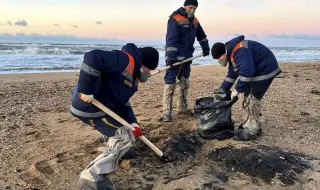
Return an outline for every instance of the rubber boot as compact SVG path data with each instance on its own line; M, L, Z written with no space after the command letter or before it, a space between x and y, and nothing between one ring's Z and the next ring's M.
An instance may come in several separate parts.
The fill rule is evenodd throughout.
M252 103L252 107L250 109L252 113L250 113L254 116L252 117L257 121L258 129L257 136L261 136L262 134L262 132L263 126L265 122L265 118L263 117L261 112L262 108L262 100L260 100L256 98L253 95L252 98L253 96Z
M82 190L115 190L115 188L106 176L108 174L114 171L118 168L119 159L132 147L135 141L135 138L131 130L124 126L116 130L116 134L113 136L108 138L107 146L98 149L103 152L95 159L80 173L80 177L77 184L77 189Z
M261 113L261 101L257 99L252 95L251 94L247 97L245 97L243 105L244 108L247 112L247 117L239 127L235 129L235 137L234 135L235 140L241 141L254 140L259 136L262 134L262 128L260 119Z
M131 149L128 150L120 159L120 160L133 159L137 158L137 155L135 151L131 148ZM104 136L98 139L98 142L99 140L102 144L103 143L107 142L109 137L108 136Z
M133 159L137 158L137 154L136 153L133 149L129 149L120 159L120 160Z
M188 105L187 98L189 86L189 79L185 79L183 76L179 81L178 79L179 95L179 96L177 104L178 110L178 114L187 114L191 113L188 109Z
M173 96L175 89L175 84L165 84L163 95L163 121L167 122L172 121L172 106Z
M115 186L113 185L107 177L106 175L99 175L97 181L98 182L96 182L81 178L78 179L76 190L116 190Z

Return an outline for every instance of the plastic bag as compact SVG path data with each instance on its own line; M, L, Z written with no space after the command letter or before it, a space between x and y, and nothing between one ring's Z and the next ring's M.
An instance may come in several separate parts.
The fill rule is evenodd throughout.
M197 131L200 137L204 139L210 140L214 139L223 140L228 138L232 138L234 134L234 125L231 118L231 111L232 105L239 99L236 97L231 100L231 92L226 93L221 90L216 90L213 97L205 97L197 99L195 103L194 110L195 115L199 118L198 126Z

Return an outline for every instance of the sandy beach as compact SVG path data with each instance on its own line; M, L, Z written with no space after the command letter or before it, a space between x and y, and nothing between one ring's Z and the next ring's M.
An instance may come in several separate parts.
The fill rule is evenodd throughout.
M147 146L138 140L135 147L138 157L134 160L127 161L131 167L124 167L126 160L115 173L110 174L111 181L120 189L162 189L175 190L214 189L302 189L311 190L320 187L320 61L310 63L281 63L282 74L275 79L264 99L263 113L267 120L262 136L255 141L239 142L230 139L222 141L214 140L209 141L201 139L195 131L198 118L176 115L176 96L175 94L173 122L165 123L158 121L162 114L163 73L152 78L145 84L141 84L138 91L131 100L131 104L146 137L161 149L165 149L165 145L173 138L189 136L196 142L194 154L184 159L171 163L161 163ZM64 190L73 189L79 174L99 153L98 148L104 145L98 139L103 136L70 115L69 109L72 90L78 78L78 73L43 73L41 74L16 74L0 75L0 144L0 189L33 189ZM279 172L270 176L262 176L240 167L226 156L224 159L208 156L215 149L229 147L234 153L244 147L259 149L258 145L286 151L310 159L310 165L306 166L299 162L292 162L287 158L286 163L294 168L301 167L301 171L293 169L296 173L291 180L281 180ZM189 107L193 108L196 98L204 96L210 96L215 88L219 87L225 76L227 70L218 66L194 66L192 70L188 99ZM245 111L241 109L242 96L232 108L234 122L240 122ZM268 154L260 154L265 156L258 159L263 163L269 159ZM261 151L271 151L271 149L260 147ZM250 169L259 169L260 165ZM261 172L266 172L264 165Z

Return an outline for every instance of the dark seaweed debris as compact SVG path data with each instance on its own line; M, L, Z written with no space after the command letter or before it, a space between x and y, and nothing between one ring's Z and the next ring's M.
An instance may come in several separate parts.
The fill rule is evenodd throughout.
M182 161L190 157L195 157L197 151L201 148L202 144L196 137L196 135L192 134L182 134L172 138L167 144L166 149L164 152L163 161L167 162L174 161Z
M320 95L320 91L314 89L310 91L311 94Z
M223 163L222 164L228 172L241 172L247 175L260 178L265 182L270 184L272 180L276 177L285 185L293 185L297 179L296 175L302 173L305 169L309 168L308 162L310 159L303 155L292 153L278 149L265 146L261 146L244 148L237 148L230 146L226 147L215 149L209 154L209 158L214 161Z

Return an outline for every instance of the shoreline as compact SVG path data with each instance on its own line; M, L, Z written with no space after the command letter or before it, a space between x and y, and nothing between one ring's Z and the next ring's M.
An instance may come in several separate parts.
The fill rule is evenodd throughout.
M4 78L8 78L6 76L10 76L9 75L20 77L21 74L21 76L36 75L42 75L61 74L75 74L79 73L80 69L78 70L58 70L46 71L24 72L20 72L4 73L0 72L0 81L4 75L5 76ZM304 62L306 61L302 61L300 62L279 62L279 66L284 65L290 64L291 65L310 64L319 63L320 65L320 61L310 61ZM198 64L194 63L196 64L192 64L191 67L219 67L223 69L218 63L216 64ZM156 68L158 69L157 70L165 68L165 66L160 66Z

